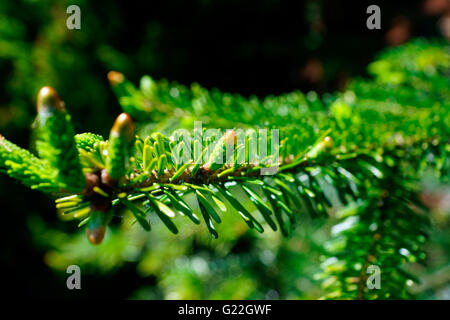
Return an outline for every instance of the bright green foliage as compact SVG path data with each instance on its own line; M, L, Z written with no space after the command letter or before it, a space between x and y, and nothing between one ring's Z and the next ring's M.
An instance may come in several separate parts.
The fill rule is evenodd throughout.
M59 191L59 185L54 183L54 178L57 174L56 169L50 167L46 161L39 159L27 151L8 141L1 136L0 137L0 170L6 172L9 176L22 182L28 187L50 193Z
M85 151L90 152L94 149L96 143L104 140L103 139L100 135L98 135L91 133L84 133L82 134L75 135L75 139L76 147Z
M190 222L204 225L214 238L220 237L215 227L230 215L237 215L251 229L262 233L267 227L289 237L297 220L306 212L313 218L326 218L330 214L339 221L332 230L333 236L324 249L327 259L319 276L328 292L327 298L406 298L408 294L404 287L415 279L403 267L403 262L423 262L424 254L419 246L426 240L427 210L418 202L417 181L427 167L432 166L443 182L448 181L449 174L450 102L449 56L448 44L419 41L386 52L368 68L376 80L355 80L345 92L319 97L314 91L307 94L296 92L261 99L223 93L214 89L209 91L195 84L190 88L165 81L156 81L147 76L142 79L138 90L118 72L109 72L108 77L126 114L120 115L113 126L108 142L93 133L74 136L84 174L79 171L77 157L63 158L61 153L47 152L47 147L40 147L43 161L26 154L27 161L46 164L50 171L71 172L70 178L87 181L85 189L81 193L81 181L67 185L66 190L77 189L79 193L56 201L64 216L80 219L82 225L87 224L91 242L97 244L102 238L111 213L125 207L132 212L137 222L147 231L152 230L148 216L155 215L173 234L180 232L172 219L180 214ZM44 176L25 174L11 165L11 161L27 151L16 149L12 152L4 151L11 143L3 140L0 167L8 169L7 173L31 186L30 179L46 181ZM41 138L56 150L71 150L71 143L58 143L65 134L52 138L53 133L68 133L56 125L46 125L58 118L62 124L61 112L45 114L41 124L47 131ZM368 290L366 268L371 265L378 265L384 274L382 289ZM182 144L174 143L174 129L193 129L193 138ZM210 128L233 129L221 138L201 139ZM236 162L225 163L220 154L230 148ZM279 129L279 148L271 151L271 141L277 137L271 129ZM268 129L266 143L258 144L265 135L257 129ZM265 175L263 169L272 168L277 164L273 175ZM136 138L131 117L140 125ZM267 157L258 158L262 148L267 147ZM58 178L49 187L56 188L64 179ZM183 162L188 150L192 151L192 159ZM203 128L196 128L193 121L202 121ZM239 136L240 130L256 129Z

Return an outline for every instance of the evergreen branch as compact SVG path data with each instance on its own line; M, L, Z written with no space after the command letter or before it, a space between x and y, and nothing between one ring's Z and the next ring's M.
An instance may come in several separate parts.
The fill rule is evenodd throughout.
M52 193L60 192L64 185L56 184L55 185L54 180L57 174L57 171L49 165L47 161L39 159L26 150L19 147L6 139L0 135L0 170L6 172L11 178L16 179L28 187L45 192Z
M344 208L337 213L338 223L332 228L333 236L325 247L328 258L323 265L323 285L328 291L327 298L405 298L410 296L405 285L416 279L403 268L404 262L424 262L424 253L419 246L427 239L424 230L428 223L425 209L417 199L416 181L426 167L432 165L443 181L448 181L450 170L450 103L449 84L450 56L447 43L418 41L383 53L368 69L375 79L354 81L345 92L325 95L321 99L317 94L296 92L261 99L205 89L197 84L188 87L144 76L138 89L119 72L109 72L108 77L124 111L112 127L108 141L97 135L89 133L74 135L69 116L57 95L50 87L44 87L38 96L39 158L0 137L0 169L31 188L64 196L56 200L56 207L67 217L81 220L80 226L87 226L88 239L95 244L101 243L112 215L122 208L128 209L145 230L150 231L149 215L155 215L174 234L179 233L174 219L179 213L195 224L204 224L213 237L219 237L215 226L222 222L223 211L238 214L251 229L261 232L268 226L288 237L302 211L316 218L328 216L328 208L335 206L327 190L334 190ZM382 270L382 288L369 290L367 268L375 264ZM208 136L205 128L196 128L193 120L201 120L210 128L233 128L224 135ZM176 129L193 129L189 139L176 140L187 132L170 135ZM141 131L135 132L133 120L143 125ZM194 204L185 200L188 195L195 199ZM268 133L257 129L280 130Z
M415 192L408 184L408 180L396 178L392 170L385 168L386 177L377 182L377 187L371 186L371 190L366 190L364 199L351 204L338 212L339 223L333 226L332 232L333 236L326 245L328 258L322 265L324 273L319 276L323 279L323 286L330 293L325 297L336 299L400 299L411 298L406 288L418 279L404 269L404 262L414 262L425 263L425 254L421 247L427 237L425 230L429 224L429 218L425 215L426 209L420 202ZM368 267L373 265L381 268L380 287L371 288L368 283L370 273Z

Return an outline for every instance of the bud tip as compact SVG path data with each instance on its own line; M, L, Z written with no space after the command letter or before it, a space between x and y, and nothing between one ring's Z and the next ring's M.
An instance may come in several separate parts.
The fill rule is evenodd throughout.
M109 73L108 71L107 77L109 81L112 85L117 85L123 82L124 81L124 77L122 73L115 71L110 71Z
M334 142L332 138L330 136L326 136L324 139L324 146L329 149L333 147Z
M105 235L106 229L104 226L102 226L92 229L87 229L87 232L88 238L91 243L95 245L100 244L103 240Z
M56 91L56 90L49 86L45 86L40 89L40 90L38 94L37 101L37 110L38 112L47 111L57 110L61 112L65 112L65 109L64 104L59 97Z
M124 136L130 141L134 139L135 132L135 128L134 123L131 117L126 113L122 113L117 117L113 126L111 130L111 134L114 135L118 136L119 135Z

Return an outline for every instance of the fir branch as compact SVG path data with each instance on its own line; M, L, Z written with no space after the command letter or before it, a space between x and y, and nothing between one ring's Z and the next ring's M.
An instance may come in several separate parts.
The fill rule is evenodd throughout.
M213 237L219 237L216 227L228 212L239 215L250 229L262 233L268 226L288 237L303 211L315 218L328 217L329 208L335 206L324 185L333 189L344 208L338 212L338 222L333 228L333 236L325 248L328 255L321 278L330 298L402 298L410 297L405 285L416 279L403 268L404 262L423 262L424 254L420 247L426 238L428 219L416 193L417 179L426 166L432 165L443 180L448 180L450 169L449 151L450 133L449 55L448 44L418 40L410 44L385 52L368 69L375 78L367 80L356 79L344 92L319 96L313 92L306 94L295 92L260 99L206 89L197 84L188 87L144 76L138 89L119 72L109 72L108 78L125 113L119 116L112 128L108 142L98 135L87 133L74 136L70 118L55 92L46 86L38 97L39 139L39 159L0 136L0 168L12 177L33 188L63 196L55 201L57 209L66 217L80 220L80 226L86 226L88 237L93 244L100 244L111 217L123 208L131 211L138 223L147 231L151 230L149 216L154 215L175 235L179 230L173 218L181 214L195 224L203 224ZM370 291L367 286L367 267L373 263L382 269L382 288ZM222 136L200 139L208 128L196 129L194 120L203 121L209 128L232 129ZM177 143L171 132L177 128L192 129L192 139ZM260 128L280 130L269 134L258 132ZM135 132L133 120L141 124L141 130ZM271 144L277 137L280 143L272 151ZM195 205L185 200L187 195L194 199ZM261 153L262 148L271 149L268 155ZM263 174L270 168L272 175Z
M0 135L0 170L5 171L10 177L18 180L30 188L50 193L62 192L63 185L55 184L54 180L57 174L57 171L49 165L46 161L39 159L26 150L19 147L6 139Z
M429 219L426 214L426 208L421 204L415 192L408 184L407 179L398 179L390 169L384 168L386 177L371 185L371 189L365 191L364 199L349 205L338 213L339 221L332 229L333 236L328 242L326 247L329 257L323 264L324 273L319 277L323 279L324 288L330 293L325 297L337 299L347 298L360 299L400 299L411 298L406 288L417 280L415 276L407 272L403 266L405 262L414 262L425 263L425 253L420 249L426 238L425 228L429 225ZM373 264L381 269L381 288L369 288L367 282L369 275L367 268Z

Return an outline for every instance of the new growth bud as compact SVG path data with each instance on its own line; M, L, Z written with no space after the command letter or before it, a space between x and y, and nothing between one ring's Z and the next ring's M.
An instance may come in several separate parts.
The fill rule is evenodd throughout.
M329 136L326 136L323 141L324 147L328 149L332 148L334 144L334 143L333 139Z
M124 80L124 76L122 73L115 71L110 71L109 73L108 71L107 77L109 81L112 86L115 86L123 82Z
M49 165L54 168L56 174L53 178L55 184L59 183L61 188L74 192L79 192L84 189L86 182L82 170L74 137L74 130L71 121L71 117L66 111L64 104L59 97L56 91L52 87L46 86L40 89L37 98L37 110L38 114L37 123L37 138L36 147L40 157L48 161Z
M90 242L95 245L99 244L103 241L106 231L106 227L112 215L108 212L92 211L91 213L89 222L87 228L87 235Z
M93 244L95 245L100 244L103 240L106 231L106 227L102 226L97 227L92 229L87 229L87 233L89 241Z
M121 113L116 119L110 133L111 137L120 137L130 142L134 140L135 130L135 126L133 121L130 116L126 113Z
M133 144L135 136L135 126L130 116L126 113L122 113L117 118L111 130L110 134L108 150L108 155L106 163L107 172L112 179L119 179L125 175L130 149Z
M64 114L65 110L64 104L59 97L57 93L52 87L48 86L43 86L40 90L38 94L37 101L37 109L38 113L45 112L49 112L58 111Z

